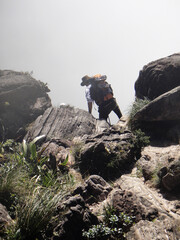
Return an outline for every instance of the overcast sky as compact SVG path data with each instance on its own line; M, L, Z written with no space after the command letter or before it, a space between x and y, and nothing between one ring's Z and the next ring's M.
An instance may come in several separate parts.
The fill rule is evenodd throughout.
M48 84L51 91L50 95L53 105L57 106L61 103L66 103L82 109L87 109L87 106L84 94L84 88L80 86L81 79L85 74L92 75L99 73L107 75L107 80L112 85L115 96L123 114L125 114L134 100L134 84L143 66L152 61L176 53L180 51L180 1L178 0L0 0L0 70L8 69L11 70L29 72L33 71L33 77ZM96 116L95 109L92 113Z

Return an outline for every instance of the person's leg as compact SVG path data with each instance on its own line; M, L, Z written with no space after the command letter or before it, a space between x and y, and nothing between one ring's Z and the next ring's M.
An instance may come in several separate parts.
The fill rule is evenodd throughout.
M114 105L112 110L113 110L115 114L119 117L119 120L122 116L122 114L118 105L115 98L113 98L113 105Z
M119 120L122 116L122 114L118 105L117 105L115 109L113 110L119 118Z
M99 119L103 119L107 121L108 116L108 112L107 112L105 107L102 105L100 105L98 110L99 112Z
M108 115L106 112L102 111L100 111L99 114L99 118L100 120L103 119L107 121Z
M120 110L119 106L118 106L115 98L113 98L109 100L102 103L99 107L99 119L105 119L107 120L108 116L112 110L113 111L114 111L116 115L117 115L119 119L122 117L122 114Z

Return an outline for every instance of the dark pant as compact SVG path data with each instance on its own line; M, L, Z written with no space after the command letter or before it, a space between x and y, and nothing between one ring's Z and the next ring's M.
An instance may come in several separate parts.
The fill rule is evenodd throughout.
M113 111L114 111L118 117L120 119L122 115L122 114L118 105L115 98L112 98L108 100L103 102L103 103L99 105L99 110L98 108L99 114L99 119L103 119L107 120L108 116L112 110Z

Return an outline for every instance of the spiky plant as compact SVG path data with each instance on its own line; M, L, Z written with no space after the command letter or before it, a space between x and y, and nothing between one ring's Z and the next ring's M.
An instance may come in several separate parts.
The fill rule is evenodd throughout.
M30 239L32 240L37 238L40 236L42 237L43 234L55 211L58 202L62 200L62 195L58 192L59 193L54 193L53 189L44 188L40 186L37 186L29 194L24 201L19 203L16 210L17 210L16 235L18 233L21 238L19 239Z

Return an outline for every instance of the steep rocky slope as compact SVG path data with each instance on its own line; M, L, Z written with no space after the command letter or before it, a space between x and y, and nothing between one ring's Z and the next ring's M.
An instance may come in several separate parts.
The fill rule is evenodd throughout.
M18 72L7 70L0 70L0 140L4 140L10 138L23 138L26 132L26 126L33 121L40 115L43 114L46 109L51 106L51 101L47 93L49 90L45 84L40 81L35 80L29 73Z
M147 133L152 136L149 146L144 147L147 139L143 134L139 135L130 129L126 118L122 118L117 124L111 126L104 121L97 120L86 111L69 106L51 107L49 100L41 107L36 120L30 124L25 138L28 143L39 135L45 135L40 144L40 153L49 158L43 171L48 169L54 172L68 172L77 183L58 203L54 217L55 221L51 227L50 231L44 233L43 239L60 240L79 240L84 239L82 235L83 230L87 231L93 225L97 226L103 223L104 209L114 209L117 217L123 213L127 216L133 216L133 224L127 229L126 234L122 235L120 239L137 240L180 240L180 173L179 116L179 74L180 62L179 54L155 61L145 66L136 83L136 96L140 98L147 97L153 100L134 116L134 120ZM11 224L12 220L5 207L1 205L0 212L0 223L4 225ZM11 102L11 97L7 100L5 92L0 95L3 115ZM22 90L20 80L13 77L18 91ZM6 87L7 96L14 96L9 94L9 90L12 94L11 84ZM33 109L36 104L33 100L27 109ZM33 84L39 93L39 85L31 79ZM156 87L165 83L162 89ZM40 98L48 97L41 93ZM7 76L14 73L4 72ZM29 90L29 81L25 85ZM68 159L67 165L62 164ZM39 95L32 98L39 99ZM104 237L99 239L108 239Z
M67 131L68 135L68 139L63 132L64 127L57 131L47 131L47 138L43 146L47 146L46 151L51 160L56 158L56 165L57 169L69 154L69 171L73 174L81 174L81 180L76 188L59 207L59 215L62 214L63 209L67 207L68 211L64 216L64 220L54 229L58 235L58 239L81 239L82 229L87 229L93 224L97 224L102 220L103 208L109 204L116 209L117 214L123 212L130 216L135 216L135 223L130 229L126 238L139 240L144 238L148 240L163 239L179 239L180 209L180 195L179 191L180 183L179 175L180 152L179 144L173 144L169 142L156 139L156 142L151 142L150 146L146 147L139 154L135 149L136 136L127 128L127 124L123 119L113 126L109 126L102 122L89 117L88 113L68 106L64 106L57 111L61 112L61 117L68 116L72 123L67 125L71 131ZM26 137L31 139L37 135L45 133L43 129L54 129L49 127L54 121L44 121L47 112L34 123ZM82 122L87 120L90 131L86 132L87 126L81 131L81 135L77 127L79 122L84 126ZM74 117L74 112L78 113L78 118ZM34 135L36 128L39 132ZM107 182L111 179L111 185ZM84 220L87 216L88 221ZM80 167L76 169L77 164ZM51 109L52 113L55 110ZM53 236L52 239L57 239ZM86 181L87 175L89 177Z

